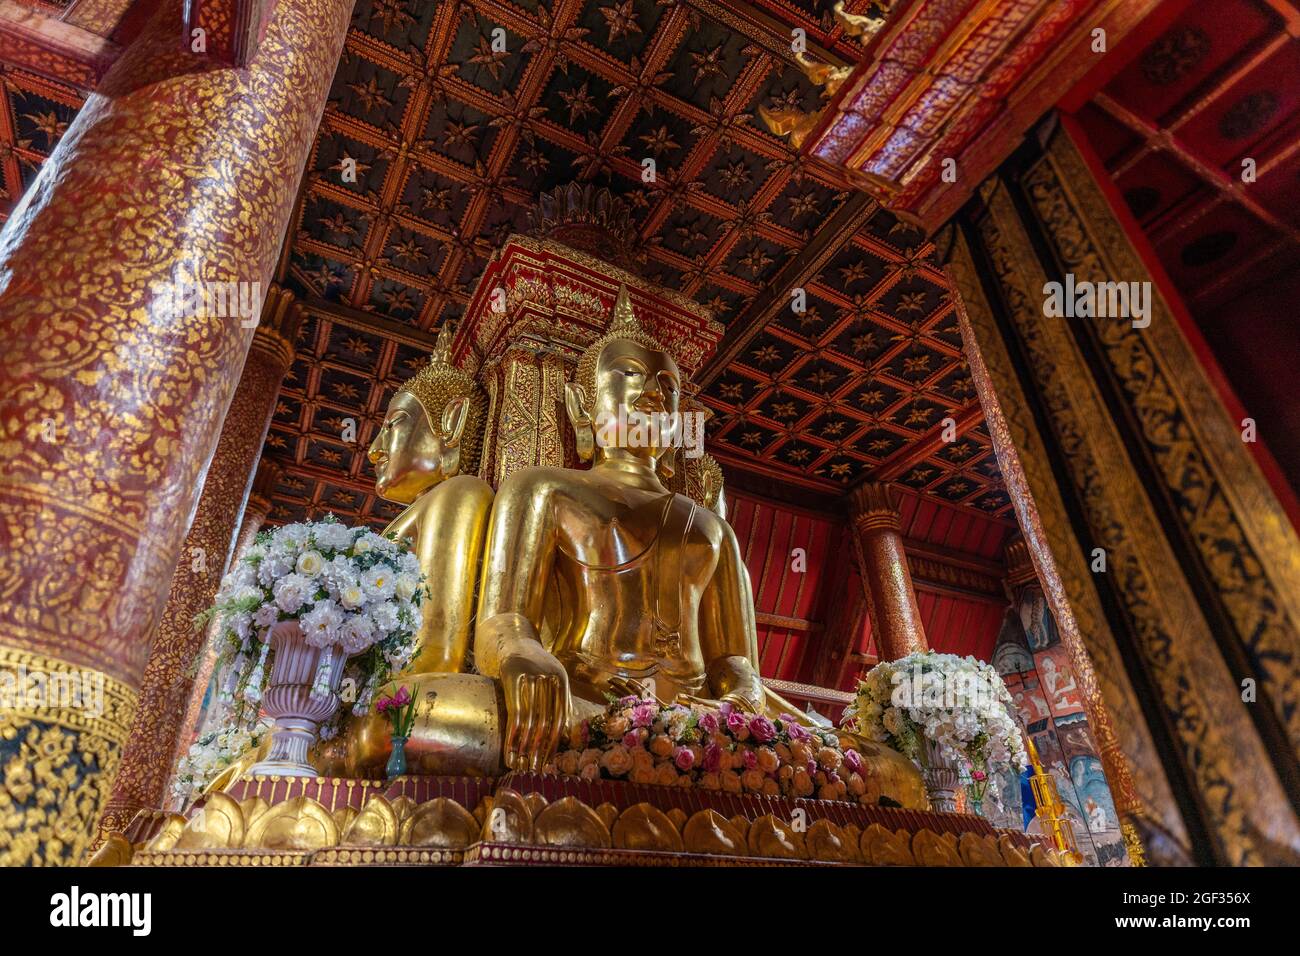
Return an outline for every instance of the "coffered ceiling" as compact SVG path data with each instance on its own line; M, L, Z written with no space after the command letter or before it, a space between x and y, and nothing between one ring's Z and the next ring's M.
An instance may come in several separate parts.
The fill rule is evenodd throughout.
M267 439L266 458L283 469L275 494L277 521L326 509L378 524L393 510L375 497L365 450L390 394L427 353L436 329L458 319L490 253L510 231L523 230L538 193L576 180L606 186L629 204L644 255L641 274L708 304L728 330L720 351L695 382L712 411L711 446L726 466L832 496L866 477L894 480L935 499L1009 522L1009 507L965 364L951 304L926 240L862 194L841 191L835 171L798 155L758 119L758 107L816 109L821 94L789 59L789 30L802 26L821 61L851 64L864 48L835 25L828 2L599 0L420 2L416 0L359 0L291 226L283 280L312 306ZM4 68L0 156L9 204L17 198L74 114L83 94L12 66ZM805 290L806 311L794 312L790 292ZM956 427L957 441L941 441L946 418ZM342 440L345 419L356 423L355 442Z

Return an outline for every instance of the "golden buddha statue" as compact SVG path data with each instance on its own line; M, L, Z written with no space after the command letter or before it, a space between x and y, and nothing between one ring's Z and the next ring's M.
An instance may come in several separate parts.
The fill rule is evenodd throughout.
M383 498L407 506L382 532L408 542L418 557L428 590L415 652L403 682L409 685L424 673L458 674L467 668L477 580L493 494L490 484L471 474L477 458L486 401L471 377L452 366L450 330L444 325L429 363L401 387L391 399L380 429L367 452L376 469L376 492ZM381 770L391 748L385 719L373 713L363 718L345 718L344 732L334 740L318 742L310 757L322 775L338 775ZM260 748L241 757L208 788L220 790L247 770L266 751L270 738Z
M761 684L752 590L733 531L719 515L664 487L659 474L675 465L674 431L609 427L632 412L674 420L683 381L674 359L637 323L624 288L620 292L610 330L586 350L566 391L566 411L574 428L579 456L594 463L588 470L533 466L514 473L502 484L492 505L474 640L475 674L428 673L394 682L411 685L418 701L416 723L407 748L412 772L496 774L502 769L538 770L550 760L570 726L605 709L607 697L650 688L660 698L731 704L750 712L804 715ZM926 806L918 771L905 757L856 739L882 793L904 806ZM375 726L367 754L354 747L348 764L354 773L374 768L382 751Z

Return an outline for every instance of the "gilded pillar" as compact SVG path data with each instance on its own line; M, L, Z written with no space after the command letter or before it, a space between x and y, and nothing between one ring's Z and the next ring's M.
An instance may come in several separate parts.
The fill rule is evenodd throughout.
M881 661L896 660L911 653L928 650L928 646L903 545L898 507L887 484L871 482L857 486L851 493L855 550L858 555L864 592L867 599L873 633Z
M0 352L0 582L0 669L43 675L65 675L57 690L6 711L0 730L0 813L24 826L0 825L0 863L66 863L78 860L95 832L133 715L148 652L208 466L250 342L346 32L353 0L278 0L256 54L245 69L222 69L180 47L181 1L166 0L85 104L0 233L0 314L6 346ZM71 693L72 684L101 689L89 705Z
M1236 865L1293 862L1300 856L1296 769L1296 689L1300 684L1295 607L1300 551L1291 528L1186 340L1169 290L1142 263L1074 142L1060 128L1011 158L963 212L954 239L952 268L965 302L962 333L987 360L1000 404L1031 450L1019 454L1044 520L1040 528L1021 522L1037 564L1048 537L1057 564L1065 587L1099 674L1116 694L1106 696L1133 767L1144 771L1138 783L1162 818L1173 808L1183 820L1142 843L1185 832L1198 861ZM1053 282L1072 288L1150 282L1146 316L1054 318L1046 303ZM1175 808L1161 806L1160 782L1173 792ZM1152 757L1168 780L1159 781L1147 762ZM1081 618L1096 613L1097 629Z
M160 808L194 680L194 669L203 648L205 630L194 628L194 618L210 606L235 549L241 521L281 384L293 356L293 344L302 313L291 292L272 285L204 481L199 504L172 577L168 600L153 638L139 694L139 706L101 825L101 832L123 831L140 808Z

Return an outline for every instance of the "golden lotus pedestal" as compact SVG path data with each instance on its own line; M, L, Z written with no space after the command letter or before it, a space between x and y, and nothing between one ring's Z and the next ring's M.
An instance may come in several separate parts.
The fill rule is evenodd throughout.
M99 863L165 866L489 865L787 866L797 865L1064 866L1056 851L1019 832L995 829L981 817L816 800L792 799L513 772L499 778L411 776L385 781L320 778L246 777L195 805L186 816L143 811L123 834L114 834L97 859Z

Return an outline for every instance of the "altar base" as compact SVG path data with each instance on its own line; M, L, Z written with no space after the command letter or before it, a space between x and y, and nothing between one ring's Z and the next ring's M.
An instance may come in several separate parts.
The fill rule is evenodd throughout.
M1066 866L1056 851L1017 831L997 830L981 817L817 800L792 799L514 772L499 778L417 776L381 781L328 778L245 777L197 804L185 815L143 811L119 838L107 842L99 865L208 866L403 866L422 865L807 866L811 865Z

